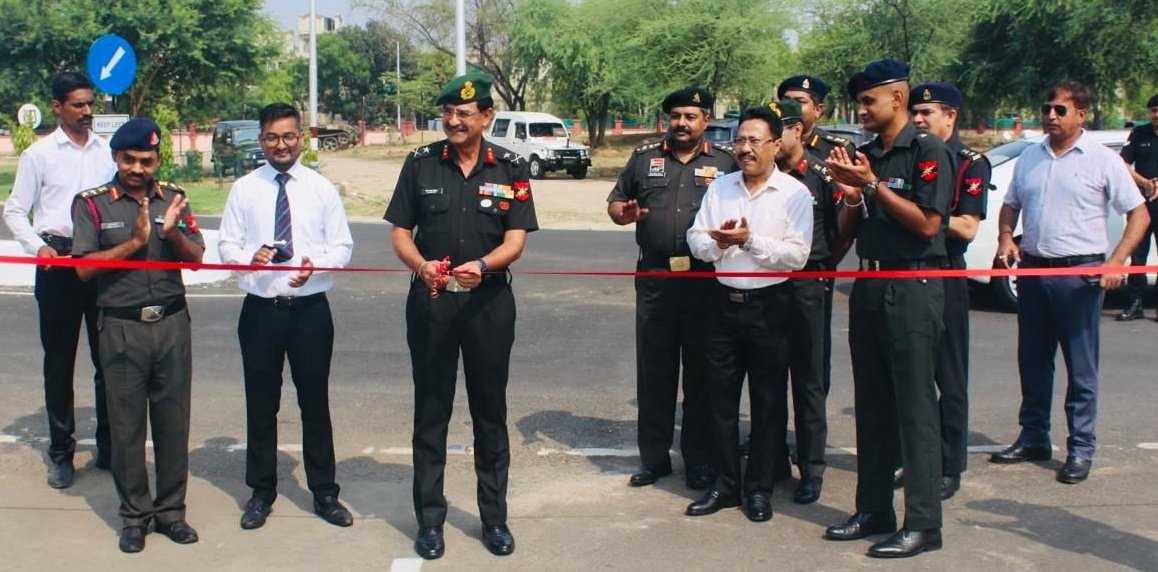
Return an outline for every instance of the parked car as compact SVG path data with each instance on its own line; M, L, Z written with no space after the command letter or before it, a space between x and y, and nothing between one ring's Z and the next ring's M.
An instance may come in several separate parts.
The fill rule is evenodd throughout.
M259 142L260 128L259 122L254 120L219 121L214 128L212 140L212 162L214 175L220 177L230 172L238 177L264 164L266 159Z
M731 146L735 138L736 131L738 130L738 119L722 119L720 120L714 120L710 122L704 133L704 137L713 143Z
M571 141L570 133L561 119L547 113L502 111L497 113L492 123L488 138L497 144L519 154L528 162L532 178L542 178L547 172L564 170L576 179L584 179L591 164L590 150L587 146Z
M998 146L985 153L993 168L991 182L994 187L987 195L987 218L981 222L976 235L966 254L966 263L969 268L992 268L997 248L998 216L1011 181L1013 172L1019 156L1029 147L1041 143L1044 139L1044 135L1018 140ZM975 282L989 284L999 306L1009 311L1015 311L1017 303L1016 279L981 277L974 277ZM1128 130L1087 131L1095 140L1117 152L1123 147L1129 134ZM1111 248L1120 240L1125 224L1125 217L1116 215L1111 211L1107 226L1108 237ZM1147 264L1152 266L1158 257L1152 249ZM1020 241L1020 226L1016 232L1015 241ZM1154 276L1148 276L1149 282L1154 284Z

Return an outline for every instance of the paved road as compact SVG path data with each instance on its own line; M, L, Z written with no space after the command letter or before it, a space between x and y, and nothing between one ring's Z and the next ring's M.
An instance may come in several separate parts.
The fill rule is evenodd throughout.
M1055 483L1052 470L1059 463L998 468L973 454L962 492L946 505L946 550L911 561L886 565L863 557L867 542L832 544L819 539L824 526L842 519L852 509L856 458L841 450L855 446L847 343L847 284L840 284L834 323L834 385L829 405L831 464L821 502L804 508L791 504L792 481L777 488L772 522L752 525L737 510L694 520L681 515L694 493L682 487L680 474L644 491L626 487L626 476L634 466L633 302L630 279L515 277L520 316L509 391L512 453L511 523L519 545L514 557L493 558L479 545L466 399L461 387L450 431L448 553L442 561L424 564L410 559L414 525L410 501L410 424L413 400L402 320L406 276L398 274L343 275L331 297L338 329L331 396L343 496L359 518L353 529L334 529L311 515L302 471L294 390L288 381L283 397L281 470L283 494L267 527L254 533L238 530L239 504L244 503L244 406L235 330L240 301L231 283L195 288L192 301L195 364L189 517L203 538L196 546L177 546L154 534L144 554L131 557L116 552L116 498L109 475L87 467L92 446L81 445L77 485L65 491L51 491L43 483L44 424L34 303L25 290L0 295L6 366L0 369L0 550L8 570L86 566L91 569L300 569L377 570L449 569L652 570L681 565L687 569L833 570L894 567L902 569L1158 569L1158 427L1153 418L1154 376L1150 357L1158 323L1103 323L1103 373L1098 455L1090 482L1074 487ZM1015 319L978 304L973 313L972 446L985 447L1007 442L1016 435L1017 380L1014 362ZM533 235L520 269L629 268L635 256L630 232L544 231ZM355 224L355 265L395 265L383 224ZM92 437L92 392L81 390L77 395L81 437ZM1056 400L1054 445L1064 446L1064 419ZM77 379L92 373L82 361Z

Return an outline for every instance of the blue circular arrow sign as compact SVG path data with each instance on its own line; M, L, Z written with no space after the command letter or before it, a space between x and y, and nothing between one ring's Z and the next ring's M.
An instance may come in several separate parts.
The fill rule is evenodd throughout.
M134 81L137 69L137 57L131 45L121 36L114 34L107 34L94 41L88 53L86 66L89 79L100 91L112 95L119 95L127 91Z

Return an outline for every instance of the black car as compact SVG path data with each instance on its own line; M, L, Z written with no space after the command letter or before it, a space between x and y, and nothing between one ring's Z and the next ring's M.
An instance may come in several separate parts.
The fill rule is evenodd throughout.
M259 122L255 120L220 121L215 125L212 141L212 162L215 176L223 176L230 172L238 177L264 164L266 159L259 142L260 128Z

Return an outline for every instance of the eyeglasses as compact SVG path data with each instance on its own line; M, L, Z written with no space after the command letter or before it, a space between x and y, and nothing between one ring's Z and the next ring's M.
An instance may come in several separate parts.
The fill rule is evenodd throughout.
M299 133L287 133L280 135L273 133L266 133L261 136L261 140L265 145L272 146L276 146L280 142L284 143L287 146L293 146L297 144L301 137Z
M1057 104L1050 104L1046 103L1041 106L1040 110L1043 115L1048 116L1051 110L1059 117L1065 117L1068 112L1068 106Z
M447 120L453 117L459 120L467 120L479 114L479 112L474 112L462 109L444 108L441 115L444 120Z
M741 137L733 140L733 148L740 148L744 146L755 148L765 143L774 141L774 139L765 139L753 137Z

